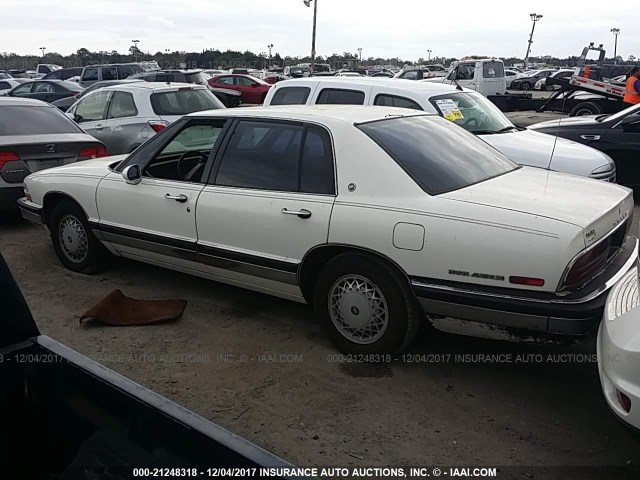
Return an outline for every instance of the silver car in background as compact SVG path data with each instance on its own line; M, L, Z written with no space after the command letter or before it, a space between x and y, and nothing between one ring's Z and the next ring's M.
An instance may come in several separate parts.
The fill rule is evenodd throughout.
M136 82L130 84L116 85L99 89L85 96L67 110L67 116L77 122L83 130L101 141L106 145L110 155L128 154L173 122L185 115L193 112L226 108L206 86L189 84L150 82Z

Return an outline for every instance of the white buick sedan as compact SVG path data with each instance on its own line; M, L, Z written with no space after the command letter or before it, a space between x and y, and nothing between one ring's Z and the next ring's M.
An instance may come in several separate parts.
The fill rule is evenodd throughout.
M637 240L627 234L633 205L632 191L617 185L526 167L520 167L478 138L439 116L388 107L330 106L324 107L291 106L210 111L185 116L128 156L102 158L38 172L26 178L25 197L18 202L24 217L49 228L57 258L72 271L92 273L104 267L109 254L130 258L312 305L333 342L344 352L367 354L398 352L412 341L425 313L445 329L450 318L478 322L529 334L575 336L592 333L601 317L608 289L637 263Z

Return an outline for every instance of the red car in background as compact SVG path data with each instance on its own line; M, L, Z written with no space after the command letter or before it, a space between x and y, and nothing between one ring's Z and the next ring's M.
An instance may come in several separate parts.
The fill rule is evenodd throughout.
M264 81L253 76L241 74L227 74L215 76L209 79L208 82L211 87L225 88L235 90L240 92L242 96L242 102L250 104L261 104L263 103L268 91L272 86Z

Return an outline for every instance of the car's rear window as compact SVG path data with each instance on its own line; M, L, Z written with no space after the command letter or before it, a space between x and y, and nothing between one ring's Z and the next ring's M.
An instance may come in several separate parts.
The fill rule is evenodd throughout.
M172 116L178 115L182 116L193 112L225 108L223 104L207 89L202 88L197 89L186 88L174 91L155 93L151 94L151 103L154 111L157 115L161 116L165 115Z
M501 78L505 76L504 66L502 62L483 62L483 78Z
M463 188L515 170L518 166L488 144L451 122L440 117L423 115L417 116L392 118L356 125L390 155L423 190L432 195L440 194Z
M11 135L30 135L51 134L82 133L79 127L56 108L45 106L31 106L27 107L19 106L2 106L0 109L0 136Z

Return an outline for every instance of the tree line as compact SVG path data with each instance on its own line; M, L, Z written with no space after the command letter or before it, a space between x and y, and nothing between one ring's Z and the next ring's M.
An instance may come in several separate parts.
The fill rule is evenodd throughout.
M238 68L267 68L271 66L285 66L311 62L311 57L285 56L276 53L270 58L266 52L256 53L248 51L220 50L210 49L199 52L168 51L152 53L144 52L133 45L126 54L115 50L92 52L85 48L80 48L74 54L65 55L55 52L47 52L44 56L32 55L21 55L6 52L0 53L0 69L34 69L38 63L48 63L55 64L68 68L96 64L132 62L137 61L155 61L163 68L178 68L183 65L189 68L223 69ZM334 68L381 65L401 67L409 65L419 65L433 63L447 66L458 59L451 57L441 57L412 59L371 57L360 59L357 53L345 52L316 57L315 63L328 63ZM564 58L547 56L530 57L529 62L540 63L551 66L575 66L578 59L577 55ZM523 63L523 59L516 57L500 58L508 65ZM632 55L627 60L617 59L618 63L635 64L638 59ZM613 63L613 58L605 60L609 63Z

